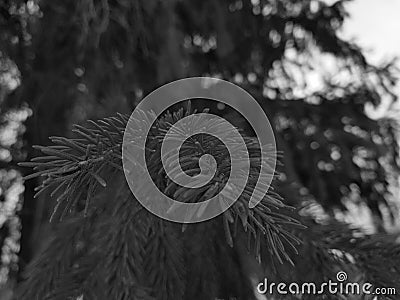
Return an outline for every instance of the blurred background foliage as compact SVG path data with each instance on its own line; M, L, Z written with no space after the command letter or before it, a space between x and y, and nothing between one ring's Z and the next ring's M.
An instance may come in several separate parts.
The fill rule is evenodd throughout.
M38 181L22 182L21 177L31 171L19 168L16 164L36 155L31 145L50 143L47 137L55 135L69 136L72 124L111 115L116 112L129 113L144 96L164 83L190 76L213 76L235 82L251 93L264 109L273 124L279 150L283 151L281 174L274 186L287 203L298 208L299 212L314 219L307 234L318 243L328 239L323 246L327 253L335 247L350 249L344 241L351 240L352 230L338 221L357 226L365 233L383 236L393 244L397 239L399 152L397 140L398 128L398 115L394 108L397 98L394 92L397 73L393 61L371 66L356 43L341 39L339 32L347 15L344 1L300 0L172 0L168 1L146 0L80 0L76 1L48 0L3 0L0 4L0 230L1 259L0 282L11 288L51 232L48 220L55 203L48 197L33 198ZM246 125L238 123L237 113L220 104L207 103L212 112L220 114L250 132ZM389 109L378 117L373 111L383 103ZM372 242L362 249L376 251L376 243ZM400 260L399 252L392 262ZM299 274L306 272L298 266Z

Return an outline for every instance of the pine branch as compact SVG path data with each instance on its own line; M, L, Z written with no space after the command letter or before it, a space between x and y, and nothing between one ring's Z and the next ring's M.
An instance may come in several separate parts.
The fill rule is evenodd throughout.
M52 219L64 223L70 215L88 216L92 213L97 216L92 225L93 231L87 239L92 245L83 256L70 261L60 271L56 261L46 259L56 257L52 252L38 258L39 264L31 267L36 272L41 272L47 262L50 269L56 269L50 283L41 288L49 295L56 298L82 296L89 299L104 296L113 299L183 299L187 293L186 262L193 258L188 254L182 231L177 225L157 218L146 211L133 196L128 187L121 166L121 150L123 133L128 117L120 115L90 123L90 127L75 126L76 138L71 139L52 137L53 146L38 147L45 155L22 165L34 168L35 173L26 177L28 179L39 175L45 180L37 190L37 196L48 190L57 202ZM211 237L219 250L210 259L226 260L226 271L222 263L215 277L219 283L236 268L240 269L234 249L228 250L238 241L235 233L240 225L246 232L250 247L261 262L261 246L265 245L272 257L281 263L292 260L287 253L288 249L296 249L299 241L291 231L292 227L301 228L300 222L288 213L291 208L285 205L281 197L270 190L254 209L249 208L249 200L254 190L260 171L260 147L254 139L244 136L250 159L250 174L246 188L236 203L212 222L218 233L223 231L227 242L224 246L220 245L220 235ZM167 177L161 163L161 144L166 132L176 121L189 114L182 109L174 113L168 113L156 122L149 135L146 146L149 171L156 185L167 194L182 202L198 202L209 199L221 191L227 181L230 167L226 149L212 138L205 136L197 136L189 143L183 143L181 160L184 169L194 173L199 172L198 158L205 153L213 153L218 165L216 177L203 188L189 190L175 184ZM57 232L57 237L61 241L51 243L49 250L55 249L64 243L62 232ZM234 280L247 282L245 275L238 269ZM199 243L201 242L201 230L192 238ZM30 287L36 281L29 276L27 283ZM210 296L222 291L210 290ZM92 294L99 286L99 295ZM100 259L101 267L95 264ZM75 242L69 241L69 248ZM215 268L209 271L215 273Z
M57 226L55 230L55 234L50 240L40 255L33 260L28 266L23 275L26 279L19 287L17 291L17 299L23 300L25 299L29 300L33 299L37 300L45 299L53 289L60 275L72 268L74 261L83 254L87 239L91 226L92 220L89 218L84 219L80 218L70 218Z
M259 176L261 159L260 146L254 138L243 136L250 158L250 175L247 180L248 184L241 196L223 215L226 238L229 245L233 245L234 233L239 221L248 233L249 241L254 241L255 245L260 245L260 239L266 239L276 258L281 262L291 259L286 253L285 246L292 248L299 244L299 240L284 228L287 226L304 228L297 219L289 217L280 212L291 208L284 204L283 199L270 188L259 204L253 209L249 209L249 200L253 193L261 193L265 192L261 190L253 191ZM149 167L150 174L158 186L168 195L181 202L200 202L208 199L219 193L227 182L230 166L230 158L226 148L213 137L201 135L192 137L191 141L182 145L179 158L183 170L191 174L200 174L198 159L205 153L212 154L217 163L218 169L214 179L202 188L192 189L181 187L168 178L160 183L160 178L165 178L166 174L161 164L155 164ZM149 141L146 147L153 150L146 153L149 161L161 161L160 143L171 125L175 123L185 115L182 109L172 115L168 113L158 122L157 127L152 132L154 139ZM207 120L198 117L196 127L206 126ZM255 253L259 258L259 247L255 247ZM264 157L271 158L271 153L266 152ZM266 167L270 168L267 160ZM273 172L270 176L277 176Z
M149 241L149 230L153 225L154 217L141 206L132 195L124 179L123 174L112 180L116 183L109 190L106 210L102 216L102 222L96 232L98 247L102 248L103 256L103 263L106 285L107 299L126 299L149 300L153 299L150 295L151 289L146 280L147 276L144 267L144 262L147 256L144 245Z
M57 145L46 147L38 147L47 157L38 158L29 163L22 163L26 166L33 166L37 172L26 177L28 179L35 176L44 176L45 180L38 190L38 195L46 190L52 190L52 194L56 195L57 205L54 215L61 219L70 211L76 210L76 201L82 193L83 187L89 186L85 203L86 211L89 205L91 194L100 186L104 187L107 183L99 174L105 166L121 169L121 144L124 130L127 120L126 116L120 115L96 122L90 121L92 127L88 128L76 126L74 131L79 135L79 139L71 139L52 137L53 142ZM255 184L258 179L261 159L259 145L254 139L243 136L249 152L250 160L250 174L246 188L239 200L224 214L224 223L227 241L232 246L231 224L240 219L243 226L256 245L256 254L259 258L259 247L261 238L266 238L278 261L291 260L286 253L285 244L292 249L299 242L292 234L283 228L287 225L294 226L301 226L299 221L281 214L279 209L288 208L279 196L270 189L259 205L252 209L247 208L251 193L263 193L263 191L254 191ZM161 163L161 143L166 133L170 127L184 116L189 114L190 107L185 113L183 109L173 113L166 113L151 130L148 139L146 156L150 162L149 171L158 187L165 190L167 195L172 195L176 200L184 202L198 202L208 199L221 191L227 180L227 174L230 167L230 161L225 149L216 143L214 138L199 136L193 138L193 143L184 144L181 150L182 156L179 160L185 162L184 170L195 173L200 171L198 163L194 158L199 157L205 153L214 153L218 166L218 173L215 179L203 188L188 190L177 185L169 179L165 179L165 172ZM197 126L201 126L203 121L200 117ZM269 158L271 153L263 153Z
M91 196L99 186L106 187L106 181L99 175L103 169L108 166L121 170L121 146L124 128L126 124L127 120L125 116L119 115L116 117L106 118L97 122L90 121L92 128L87 128L76 125L73 131L77 134L78 138L69 139L61 137L50 137L54 145L45 147L40 146L36 146L45 156L35 158L30 162L19 163L21 166L32 167L35 172L25 177L25 180L39 176L44 178L42 185L36 188L36 197L46 191L50 191L52 196L56 198L57 205L51 220L61 220L69 213L77 210L77 202L82 194L88 189L86 193L85 214L88 208Z
M396 236L378 234L368 235L360 230L352 228L345 224L332 220L323 224L318 224L310 219L305 218L301 219L310 228L306 231L297 232L296 235L303 241L298 250L300 255L294 256L295 269L288 263L277 266L277 272L267 271L264 276L272 282L300 283L312 282L318 285L329 280L336 281L336 276L339 271L347 272L348 277L347 282L358 283L362 284L366 282L371 283L373 287L395 288L398 296L400 289L398 278L400 273L398 266L400 255L400 246L395 240ZM304 299L326 299L322 296L311 295L307 297ZM331 299L342 299L347 295L330 295ZM279 299L293 299L282 295L273 295ZM270 257L263 260L268 263L272 261Z
M186 284L186 269L184 263L184 254L182 234L178 225L164 220L155 220L151 229L147 243L145 245L145 253L144 264L145 272L148 284L153 288L153 294L155 299L166 300L184 300L183 296L185 292Z
M185 231L185 263L187 271L186 275L187 279L184 299L198 300L207 299L213 299L217 298L219 294L220 280L216 263L218 260L216 245L220 242L217 225L214 220L209 220L201 223L188 225Z

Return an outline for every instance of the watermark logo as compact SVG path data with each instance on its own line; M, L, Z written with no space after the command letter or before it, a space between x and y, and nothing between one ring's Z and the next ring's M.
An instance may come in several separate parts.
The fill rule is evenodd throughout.
M287 283L279 282L281 283L270 282L265 278L263 282L260 282L257 286L257 291L259 294L280 295L285 295L289 294L294 295L318 295L327 294L338 295L336 294L345 295L373 295L375 300L380 296L396 295L396 289L392 287L378 287L374 288L372 284L367 282L360 283L358 282L347 282L348 276L346 272L340 271L336 274L336 281L331 280L318 284L310 282L298 283L293 282L291 283Z
M339 282L343 282L347 280L347 273L342 271L339 271L336 276L336 277Z
M216 115L207 113L198 113L185 116L170 126L162 141L160 159L167 176L177 184L188 189L200 188L210 183L217 171L217 164L215 158L209 154L202 155L199 160L200 173L192 176L184 172L180 164L180 150L185 141L198 134L205 134L213 136L223 143L229 153L230 159L230 172L229 177L223 189L216 195L210 199L197 203L182 202L174 200L166 195L157 187L150 174L146 160L146 140L158 118L171 106L182 101L199 98L217 101L230 106L236 110L249 122L257 136L261 154L259 179L249 202L249 208L255 207L267 193L274 175L276 160L275 154L276 148L273 130L267 117L260 105L251 95L241 88L229 82L215 78L203 77L195 77L175 81L158 88L143 99L132 113L127 124L123 139L122 154L124 173L129 186L138 201L147 209L154 214L164 219L181 223L194 223L204 221L216 217L228 209L239 198L246 186L250 170L250 163L249 154L244 139L237 129L230 122ZM258 193L261 189L265 193Z

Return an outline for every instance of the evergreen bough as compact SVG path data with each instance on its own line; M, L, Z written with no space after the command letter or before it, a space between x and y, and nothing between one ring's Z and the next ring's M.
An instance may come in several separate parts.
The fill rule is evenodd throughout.
M124 130L129 116L120 115L89 122L88 127L74 126L75 138L51 137L53 145L45 147L36 146L44 155L22 164L36 171L25 179L41 176L43 180L37 190L37 195L49 195L57 201L51 219L54 224L54 234L25 272L25 281L19 286L17 299L201 299L255 299L254 288L255 280L261 280L261 274L272 281L297 282L320 282L335 278L337 271L345 270L354 281L371 283L378 287L396 287L400 292L400 246L389 236L367 235L329 218L317 223L313 217L287 206L282 198L271 190L254 209L249 209L248 202L259 173L260 149L254 138L244 136L251 160L250 176L245 190L236 203L220 216L202 223L185 225L165 221L151 214L135 199L126 182L122 167L121 149ZM186 111L168 112L154 123L148 138L146 156L149 171L157 186L178 201L202 201L212 197L223 188L223 181L212 180L204 189L188 190L174 184L166 177L160 160L162 139L172 124L190 113L190 106ZM180 161L185 163L185 170L200 170L196 160L187 158L199 157L205 153L213 153L218 165L217 173L219 180L226 174L228 156L212 138L198 135L182 147ZM340 299L341 295L314 296L308 299ZM276 295L286 300L291 296Z
M66 299L83 295L84 299L151 299L186 299L186 272L192 270L192 277L198 277L193 266L204 267L198 260L204 258L210 262L210 266L220 259L226 260L234 253L229 248L234 246L238 229L247 231L248 246L260 260L260 246L263 239L268 243L271 256L281 262L285 260L292 261L285 248L295 249L300 242L289 230L290 226L302 227L300 222L282 211L294 209L285 205L279 196L271 190L256 208L249 210L248 201L257 179L260 148L253 138L245 137L251 160L251 170L249 183L238 202L222 215L204 224L182 225L162 220L146 211L134 197L126 184L121 165L121 144L128 117L123 115L90 122L90 127L75 126L76 138L50 137L54 145L46 147L36 146L44 155L22 165L35 168L35 172L24 179L42 176L44 181L37 189L37 196L47 192L57 200L51 220L57 223L55 237L28 270L28 279L21 289L21 298L33 298ZM185 115L182 109L172 114L168 113L155 124L147 141L148 167L159 188L163 188L167 194L172 195L179 201L202 201L212 197L223 188L223 181L212 180L205 188L190 191L171 182L163 173L160 157L162 140L169 127ZM188 158L199 157L208 151L216 151L216 159L221 172L216 176L220 180L228 167L225 160L229 159L210 136L196 136L198 140L182 148L180 160L184 162L186 171L199 170L198 161ZM199 292L204 291L214 272L221 272L214 266L213 272L203 278L191 279L199 282ZM240 274L236 274L240 280L249 281ZM213 297L220 293L217 285ZM207 252L213 257L203 257ZM220 240L224 233L226 241ZM206 244L199 247L198 242Z

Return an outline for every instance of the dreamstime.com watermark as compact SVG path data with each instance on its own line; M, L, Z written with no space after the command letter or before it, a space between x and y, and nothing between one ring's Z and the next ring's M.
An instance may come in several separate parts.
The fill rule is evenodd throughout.
M336 274L337 281L330 280L319 284L307 282L299 284L294 282L290 283L286 283L280 282L281 283L268 282L266 277L263 282L260 282L257 286L257 292L264 295L271 295L275 294L286 295L290 294L293 295L317 295L330 294L334 295L338 294L345 295L374 295L376 300L380 296L392 296L397 294L396 288L390 287L373 287L372 283L364 282L366 283L347 282L347 273L341 271Z

